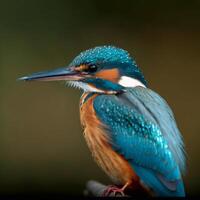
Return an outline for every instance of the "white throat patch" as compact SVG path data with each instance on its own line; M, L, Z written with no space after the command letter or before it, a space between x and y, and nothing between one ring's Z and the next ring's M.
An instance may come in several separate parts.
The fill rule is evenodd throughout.
M134 87L139 86L147 88L146 87L146 86L138 80L127 76L122 76L119 81L118 83L123 86L126 87Z
M101 93L105 92L101 90L91 86L86 83L81 82L77 81L68 81L67 83L72 87L80 89L83 89L85 93L86 92L93 92Z

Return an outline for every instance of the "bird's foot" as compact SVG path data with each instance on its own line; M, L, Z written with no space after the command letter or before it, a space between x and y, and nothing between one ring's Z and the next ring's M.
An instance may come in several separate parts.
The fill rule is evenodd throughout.
M102 195L103 197L114 196L114 197L119 196L123 196L121 197L125 196L124 191L124 189L122 188L118 188L117 186L111 185L107 187L104 191Z

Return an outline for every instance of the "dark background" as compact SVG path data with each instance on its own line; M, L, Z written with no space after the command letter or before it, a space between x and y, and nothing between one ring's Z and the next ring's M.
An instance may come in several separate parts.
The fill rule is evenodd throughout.
M199 85L200 63L199 55L200 51L200 1L150 1L146 0L118 1L102 1L86 0L82 1L52 0L0 0L0 194L31 194L35 193L52 194L81 195L87 180L94 179L110 184L109 180L93 161L84 140L79 120L79 103L80 91L65 87L63 83L29 83L17 82L15 78L37 71L49 69L66 65L81 51L98 45L111 44L121 47L129 51L135 58L145 75L150 87L156 91L166 99L174 111L178 125L184 137L187 154L187 172L185 177L186 189L189 195L198 194L200 180L199 171L200 167L199 152L200 124L199 117L200 89Z

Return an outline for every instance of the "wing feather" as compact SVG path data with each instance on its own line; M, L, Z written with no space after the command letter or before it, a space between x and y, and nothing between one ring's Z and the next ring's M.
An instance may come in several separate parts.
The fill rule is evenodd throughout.
M110 138L112 139L113 148L133 164L133 166L139 166L145 169L152 170L155 176L170 190L174 189L175 185L174 182L181 180L181 173L180 171L184 169L185 158L184 160L183 144L181 136L176 124L172 111L164 100L156 93L149 89L140 87L137 87L133 89L128 89L125 93L117 95L98 95L94 101L94 107L98 117L109 129Z

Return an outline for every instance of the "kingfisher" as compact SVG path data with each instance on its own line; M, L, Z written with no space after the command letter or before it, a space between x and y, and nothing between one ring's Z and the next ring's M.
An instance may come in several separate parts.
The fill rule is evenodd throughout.
M70 64L64 67L48 71L44 71L19 78L19 80L30 81L66 81L69 85L84 90L80 100L80 119L83 129L83 135L95 161L111 179L113 184L107 187L102 196L109 196L110 192L125 194L126 190L136 191L141 190L153 196L176 196L181 197L185 196L185 191L182 177L185 171L185 154L183 138L177 126L174 115L166 101L158 94L149 88L142 72L136 63L135 59L125 50L114 46L100 46L81 52Z

